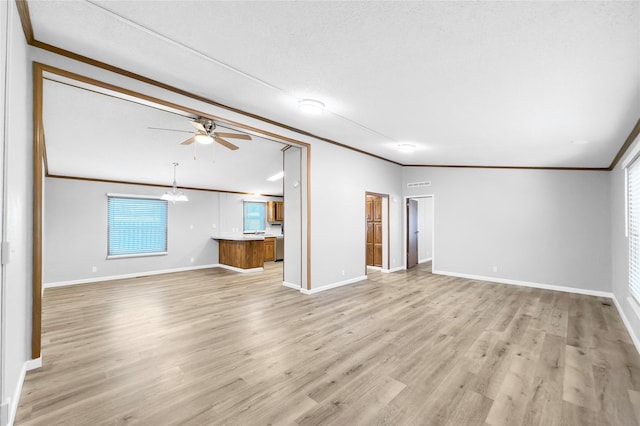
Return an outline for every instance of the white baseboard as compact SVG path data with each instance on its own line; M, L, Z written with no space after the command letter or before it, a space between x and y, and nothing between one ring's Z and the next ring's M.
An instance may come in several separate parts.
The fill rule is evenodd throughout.
M264 271L264 268L261 267L257 268L244 269L235 267L228 265L222 264L218 264L217 267L237 272L242 273L248 273Z
M42 357L39 357L39 358L26 361L25 364L26 371L30 371L42 367Z
M327 285L309 290L305 289L299 289L304 294L311 295L323 291L325 291L339 287L351 284L362 281L367 280L367 275L362 275L364 276L357 277L343 281L338 282Z
M636 335L626 315L624 310L614 294L612 298L617 309L630 336L638 353L640 353L640 339ZM632 300L627 302L632 308L636 314L640 317L638 310L638 307L635 301Z
M366 267L367 269L376 270L382 270L382 268L377 266L373 266L367 265Z
M15 420L22 390L23 385L27 371L42 367L42 358L38 358L24 362L21 371L13 396L9 401L10 407L8 426L12 426Z
M300 285L298 285L284 281L283 282L283 286L286 287L297 290L301 290L301 289Z
M203 265L159 270L109 276L90 278L75 280L47 283L43 283L43 289L64 286L93 283L96 282L107 281L140 277L187 271L194 270L214 268L224 266L219 264L212 264L210 265Z
M432 273L435 274L451 276L475 280L484 281L535 288L572 293L594 296L609 298L613 298L613 293L601 291L554 285L538 283L516 280L490 277L445 271L437 270L433 270Z
M428 258L422 259L418 261L419 264L428 262L432 260L431 256L430 258Z
M381 272L386 273L391 273L407 269L403 266L399 266L389 269L382 269Z

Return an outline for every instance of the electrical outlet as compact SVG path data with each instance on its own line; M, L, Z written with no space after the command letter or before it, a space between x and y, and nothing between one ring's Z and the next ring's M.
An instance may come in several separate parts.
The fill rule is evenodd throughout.
M192 262L193 264L195 260L192 256L190 259L191 264Z
M216 229L216 224L213 224L212 227L214 229Z
M343 276L347 275L345 274L345 270L342 270L342 276Z
M190 224L189 227L192 231L194 229L194 225L192 224Z
M92 271L93 273L97 272L97 268L96 266L92 266Z
M498 266L493 266L492 269L493 272L498 272Z

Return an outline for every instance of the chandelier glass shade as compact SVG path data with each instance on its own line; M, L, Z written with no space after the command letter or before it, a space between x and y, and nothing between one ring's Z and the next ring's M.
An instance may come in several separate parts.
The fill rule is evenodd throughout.
M177 202L184 202L188 201L188 197L180 190L178 190L176 182L176 168L180 163L173 163L174 169L174 174L173 185L172 189L165 192L161 197L162 200L170 201L175 204Z

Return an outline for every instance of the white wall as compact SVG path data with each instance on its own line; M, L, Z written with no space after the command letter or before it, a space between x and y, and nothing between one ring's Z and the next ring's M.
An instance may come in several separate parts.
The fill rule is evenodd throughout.
M237 121L267 131L307 143L311 145L311 159L310 176L312 261L311 270L312 289L365 276L364 192L368 191L391 194L391 239L390 243L391 269L402 266L400 234L402 225L401 194L401 166L338 147L298 133L168 91L42 50L35 49L35 57L37 61L192 108L227 119ZM306 170L302 170L302 185L306 185ZM306 205L302 204L302 218L306 217ZM306 274L303 266L303 288ZM351 225L345 226L340 225L345 221ZM303 239L306 231L303 225ZM303 264L306 260L303 255Z
M432 241L433 219L433 197L422 197L415 200L418 202L418 243L418 260L420 263L428 261L432 259Z
M112 259L106 259L107 249L107 193L117 193L139 195L163 195L165 188L135 185L52 178L45 178L43 270L44 287L93 281L117 276L214 265L218 263L218 243L210 237L217 233L243 232L243 199L254 199L251 195L191 190L183 190L190 200L185 203L169 203L168 220L168 255ZM282 200L282 197L261 197L260 200ZM97 267L97 272L92 272L93 267Z
M215 192L190 190L184 191L189 198L189 202L169 204L168 217L168 255L131 258L107 259L107 193L117 193L143 195L161 195L166 190L157 187L51 178L46 178L45 183L45 222L43 278L45 285L78 281L96 280L107 277L218 264L218 244L210 238L214 232L213 224L218 224L220 211L219 194ZM95 265L97 272L91 272Z
M282 201L283 197L268 197L262 196L257 198L247 194L219 193L220 205L219 223L216 229L221 233L243 233L243 205L244 200L264 201ZM271 224L267 222L266 232L271 232ZM273 231L281 229L278 225Z
M401 266L403 261L401 236L402 222L402 203L401 188L402 170L400 166L355 152L324 143L313 144L311 155L311 240L312 244L311 257L312 290L334 284L365 277L366 273L366 236L365 195L366 191L390 195L390 269Z
M611 252L612 266L611 283L615 301L627 323L637 348L640 348L640 309L628 290L629 281L629 243L625 233L625 210L626 206L625 197L625 175L623 166L628 159L632 158L637 149L640 148L640 138L637 138L625 155L612 172L610 177L611 215Z
M593 291L610 292L611 261L610 248L609 172L442 168L408 167L403 170L405 195L418 195L424 188L407 189L405 183L428 180L432 182L429 193L434 194L435 226L434 270L482 277L568 287Z
M3 168L5 188L3 201L4 237L10 244L10 261L3 270L3 313L2 326L4 334L3 350L4 366L2 374L4 404L9 402L12 416L17 406L24 371L31 356L32 271L32 199L33 195L32 160L32 75L28 49L18 16L15 2L2 2L0 7L8 9L8 23L2 22L3 41L8 40L7 45L2 45L2 68L7 67L5 94L3 100L6 106L6 114L3 114L4 129L3 140L5 155Z

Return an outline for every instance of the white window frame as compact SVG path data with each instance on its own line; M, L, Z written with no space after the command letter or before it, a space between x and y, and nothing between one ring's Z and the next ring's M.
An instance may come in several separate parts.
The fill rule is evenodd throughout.
M110 242L109 212L107 210L107 259L113 259L132 258L139 257L160 256L168 254L168 224L169 220L168 209L168 203L157 196L153 196L129 194L111 193L107 193L107 209L109 209L109 198L125 198L147 200L155 200L164 201L166 205L165 239L165 250L163 251L154 252L134 253L113 255L109 254L110 250L109 242Z
M628 239L628 247L629 253L628 264L628 273L629 277L628 281L629 291L635 301L640 303L640 153L636 152L624 164L625 196L625 233Z

